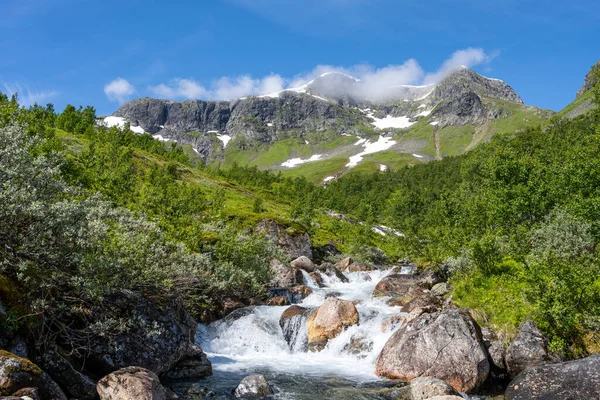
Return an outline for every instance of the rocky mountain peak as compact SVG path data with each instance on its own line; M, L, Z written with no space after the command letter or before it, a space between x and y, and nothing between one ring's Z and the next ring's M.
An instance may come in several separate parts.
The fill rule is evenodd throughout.
M600 69L600 59L590 70L586 75L585 80L584 78L584 83L580 89L578 91L576 95L577 98L581 96L595 85L597 79L596 76L598 69Z

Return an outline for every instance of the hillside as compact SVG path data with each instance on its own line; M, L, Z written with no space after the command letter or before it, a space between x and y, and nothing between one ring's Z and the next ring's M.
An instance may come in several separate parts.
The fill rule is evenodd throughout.
M337 73L326 73L299 87L261 96L253 96L228 102L194 100L177 102L145 98L131 101L119 108L107 123L130 122L138 131L147 132L162 140L172 140L181 145L189 145L192 156L214 166L229 167L236 163L240 165L254 165L262 169L280 170L287 176L306 176L315 183L328 182L346 172L394 169L465 152L490 139L493 135L537 125L550 116L552 112L524 105L512 88L500 80L484 77L467 68L457 68L435 85L423 86L400 86L374 89L349 76Z

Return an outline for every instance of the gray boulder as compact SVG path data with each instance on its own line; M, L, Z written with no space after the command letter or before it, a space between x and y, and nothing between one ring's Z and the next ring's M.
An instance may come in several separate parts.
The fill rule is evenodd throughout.
M97 385L97 391L101 400L167 400L167 390L162 386L158 377L152 371L138 367L126 367L110 374L101 379Z
M425 283L418 275L397 274L393 274L385 277L378 282L374 290L374 296L379 297L387 296L396 297L401 297L408 293L412 287L419 288L428 289L430 286Z
M506 400L567 400L600 399L600 354L589 357L557 364L549 364L526 368L509 384L505 394Z
M303 276L300 270L294 268L290 265L282 262L276 259L272 259L270 263L271 270L273 273L273 278L269 284L273 287L279 288L286 287L290 287L302 284L303 282Z
M294 231L281 226L273 220L265 219L258 224L254 232L263 234L276 245L281 248L290 259L294 259L303 256L312 259L312 249L309 235L307 233Z
M74 368L69 361L60 354L57 349L47 348L43 352L39 360L41 366L50 373L53 379L64 388L69 397L84 400L92 400L97 398L96 389L96 382L87 376L83 374Z
M240 397L255 397L259 398L268 396L274 393L273 390L266 379L263 375L251 375L242 379L234 391L234 395L239 398Z
M304 256L300 256L291 262L291 266L296 269L301 269L309 273L314 272L315 268L314 263L308 257Z
M421 315L406 323L394 333L385 345L379 356L376 366L377 375L392 379L412 380L418 377L431 377L443 380L459 391L469 393L477 390L487 378L490 368L480 329L467 310L461 309L451 309L433 313Z
M534 322L528 320L520 326L518 335L510 345L506 351L505 359L508 372L512 376L516 376L526 368L544 363L548 360L548 356L545 339L536 326Z
M425 400L433 398L437 396L459 396L459 393L451 386L442 380L429 377L419 377L412 380L409 385L398 388L396 388L385 394L385 397L396 400Z

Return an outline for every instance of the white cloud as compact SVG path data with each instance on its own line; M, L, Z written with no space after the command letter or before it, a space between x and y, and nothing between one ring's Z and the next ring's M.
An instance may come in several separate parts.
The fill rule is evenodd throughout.
M19 103L24 106L30 106L36 104L36 103L42 105L49 101L51 99L59 95L59 92L54 90L50 91L32 91L27 87L23 87L17 83L12 84L2 83L4 90L9 97L13 95L13 94L17 94L19 99Z
M410 59L401 64L377 68L368 64L360 64L349 67L345 67L329 65L318 65L311 71L307 73L288 78L273 73L263 78L254 78L248 75L242 75L235 77L222 77L213 81L208 89L190 79L175 78L167 84L162 83L158 85L149 87L149 91L159 97L171 99L201 99L230 100L250 95L258 95L278 92L287 88L296 88L327 72L337 72L346 74L360 79L360 84L355 89L357 93L375 100L383 100L387 98L393 93L398 93L393 88L402 85L425 85L437 82L453 69L462 65L471 67L482 64L488 64L497 54L489 54L479 48L467 48L455 52L434 72L426 73L415 59Z
M116 79L105 85L104 92L108 98L112 101L116 101L122 103L130 96L135 92L134 86L124 79L120 77Z
M156 95L163 98L172 99L186 98L187 99L195 99L204 98L209 95L208 91L201 85L196 82L192 79L187 79L177 78L170 81L168 85L162 83L156 86L149 87L149 90Z
M469 68L478 65L492 61L499 53L495 52L489 54L480 48L466 48L468 49L459 50L453 53L450 58L444 61L441 67L435 73L427 74L424 80L425 84L435 83L444 77L449 72L457 67L464 66Z

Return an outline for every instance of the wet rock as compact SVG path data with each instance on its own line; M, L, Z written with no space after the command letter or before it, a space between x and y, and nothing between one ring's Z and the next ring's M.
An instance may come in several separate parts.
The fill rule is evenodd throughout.
M442 304L438 298L433 295L427 290L420 287L411 287L407 293L400 297L394 297L388 301L388 304L392 306L400 306L400 312L408 313L417 308L431 307L440 308Z
M282 330L283 335L290 348L295 351L299 351L303 352L308 350L308 338L307 321L313 309L306 308L294 305L285 310L280 317L279 324Z
M357 356L357 358L366 358L369 353L373 350L374 342L367 337L361 336L352 336L349 342L343 348L343 352Z
M318 271L314 271L316 272L311 272L309 275L315 282L319 287L324 287L323 279Z
M497 376L500 374L504 375L506 371L505 357L506 351L506 347L504 343L500 341L494 331L487 327L482 327L481 329L485 347L487 348L490 357L489 358L493 373Z
M441 282L436 284L431 288L431 292L433 295L441 297L444 296L450 292L451 288L449 284L445 282Z
M595 399L600 398L600 355L594 355L586 358L555 364L549 364L526 368L509 384L505 394L506 400L532 400Z
M367 264L363 263L352 263L347 267L346 271L351 273L356 272L362 271L364 272L368 272L377 270L378 268L372 265Z
M277 296L271 298L266 301L266 305L271 306L283 306L288 305L290 304L289 299L287 296Z
M279 225L274 221L267 219L265 219L258 224L255 230L258 233L263 234L284 251L291 260L302 256L312 259L312 251L309 234L302 232L297 232Z
M353 264L353 261L351 257L347 257L343 259L336 264L336 268L341 271L346 271L347 268L352 264Z
M212 375L212 365L199 345L191 344L186 353L178 363L165 374L166 379L176 380L187 379L185 380L197 379Z
M472 392L478 389L487 377L490 368L479 327L466 310L453 309L429 314L424 314L406 323L392 335L384 347L377 362L376 369L377 375L392 379L410 380L422 376L432 377L444 380L458 391L467 392Z
M291 261L291 265L293 268L305 270L307 272L313 272L315 269L314 263L307 257L303 256L301 256Z
M93 400L97 398L96 389L96 382L89 377L83 374L74 368L69 361L62 356L57 349L47 348L39 358L40 365L51 374L52 378L65 389L67 395L71 398L76 398L82 400Z
M97 390L100 400L167 400L167 391L161 384L159 378L152 371L138 367L126 367L112 373L100 379L97 385Z
M426 400L442 396L457 396L462 399L454 388L442 380L429 377L419 377L412 380L409 385L397 388L395 388L385 395L388 398L392 398L395 400Z
M532 321L528 320L520 326L518 335L509 346L506 352L505 360L508 371L511 376L515 376L528 367L539 365L547 361L548 357L545 340L543 336Z
M289 289L289 291L291 298L291 302L295 304L295 303L299 303L311 294L312 294L312 289L309 287L304 285L300 285Z
M270 395L274 393L273 390L266 379L263 375L251 375L242 379L234 391L234 395L239 398L240 397L252 397L256 398L265 397Z
M328 276L330 277L334 277L345 283L349 282L348 278L340 271L337 267L327 263L327 264L322 265L323 269L322 272Z
M407 293L413 287L427 288L426 284L422 282L419 276L399 274L393 274L385 277L378 282L374 290L374 297L381 297L387 296L396 297L401 297Z
M396 328L399 325L404 321L406 317L403 315L394 315L389 317L388 317L382 321L381 330L383 332L389 332Z
M289 287L301 284L303 283L303 276L301 271L292 267L293 266L283 263L277 259L273 259L270 263L271 270L273 273L273 278L270 283L270 286L275 287Z
M343 300L333 297L328 297L318 309L312 313L307 322L308 332L308 346L310 351L319 351L327 344L328 340L337 336L345 328L359 323L359 315L354 305L351 301Z
M0 396L9 396L18 391L25 388L38 388L40 393L44 399L59 400L67 400L67 398L60 388L57 383L52 380L51 377L35 364L28 359L22 358L3 350L0 350Z
M215 393L211 390L209 388L205 387L198 383L194 383L187 389L184 395L184 400L202 400L206 398L210 398L215 396Z

